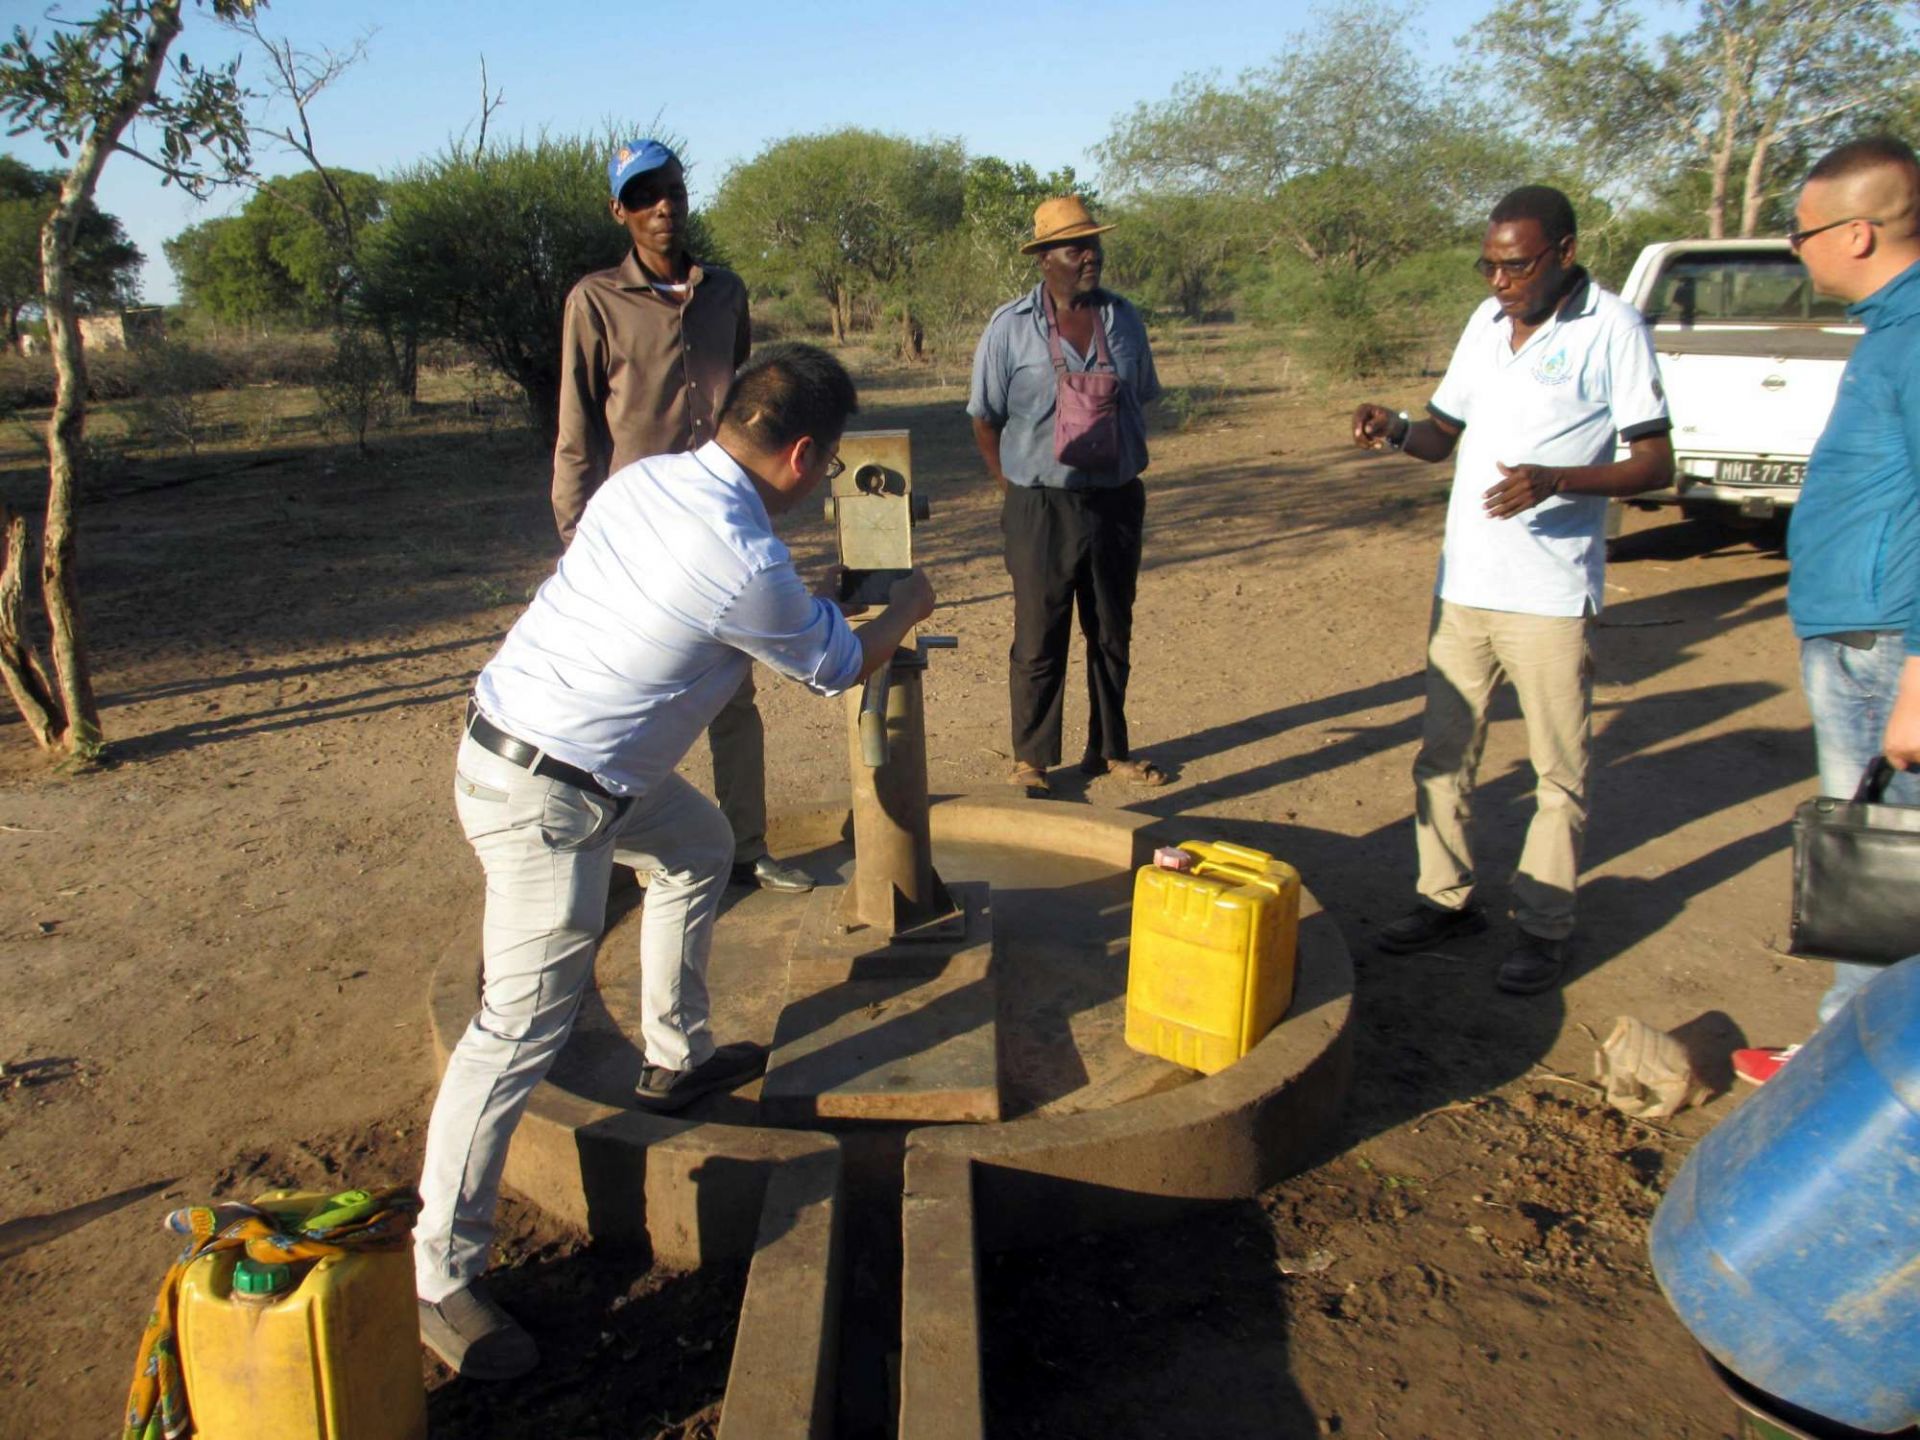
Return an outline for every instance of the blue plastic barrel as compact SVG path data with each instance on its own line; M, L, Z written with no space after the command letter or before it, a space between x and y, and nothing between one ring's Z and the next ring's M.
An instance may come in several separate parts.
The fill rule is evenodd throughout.
M1751 1385L1813 1413L1868 1432L1894 1432L1920 1422L1920 963L1920 957L1892 967L1869 984L1770 1081L1700 1143L1680 1170L1654 1219L1650 1242L1654 1272L1681 1321L1717 1360Z

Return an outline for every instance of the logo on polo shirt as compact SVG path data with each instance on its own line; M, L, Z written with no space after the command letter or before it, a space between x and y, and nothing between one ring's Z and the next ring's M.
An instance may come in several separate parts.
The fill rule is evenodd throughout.
M1557 385L1571 379L1572 365L1565 348L1559 348L1545 355L1535 363L1532 373L1534 378L1542 384Z

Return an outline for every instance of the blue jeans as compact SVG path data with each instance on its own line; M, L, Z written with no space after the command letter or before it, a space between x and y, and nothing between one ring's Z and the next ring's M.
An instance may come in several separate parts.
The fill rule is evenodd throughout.
M1886 725L1896 697L1906 656L1901 633L1884 631L1871 649L1858 649L1826 636L1801 641L1802 681L1815 733L1820 794L1851 799L1873 758L1881 753ZM1833 982L1819 1004L1818 1017L1822 1025L1834 1017L1853 994L1887 967L1835 962ZM1920 773L1905 772L1895 775L1884 796L1889 803L1920 806Z

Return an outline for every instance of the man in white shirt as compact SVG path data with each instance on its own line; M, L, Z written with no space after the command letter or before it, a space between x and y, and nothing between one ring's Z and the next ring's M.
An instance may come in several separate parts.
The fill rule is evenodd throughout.
M451 1054L429 1126L414 1254L423 1340L463 1376L509 1379L537 1363L534 1341L482 1289L502 1163L526 1101L567 1039L604 925L609 881L616 860L648 877L641 929L643 1071L634 1104L662 1112L748 1079L765 1067L766 1047L745 1042L717 1047L709 1029L705 973L715 914L732 864L733 835L718 807L673 771L756 660L826 696L849 688L889 660L909 629L932 612L933 591L921 570L894 584L887 608L855 632L832 601L803 587L769 517L795 505L840 466L835 452L857 396L840 363L813 346L771 345L740 371L719 416L716 439L690 452L641 460L615 473L590 499L566 555L478 678L455 768L455 808L487 875L481 1008Z
M1587 813L1591 704L1589 628L1602 603L1606 499L1661 487L1672 480L1670 422L1649 332L1637 310L1597 286L1576 262L1576 225L1571 203L1557 189L1526 185L1504 197L1492 212L1476 267L1493 291L1468 323L1423 420L1363 403L1353 417L1354 443L1366 448L1390 447L1435 464L1457 455L1430 631L1423 741L1415 766L1419 906L1378 934L1380 949L1407 954L1486 927L1485 911L1472 901L1475 878L1468 836L1469 806L1492 690L1503 674L1513 682L1526 725L1536 782L1536 809L1511 889L1517 939L1495 982L1508 993L1537 994L1560 984L1574 927L1576 878ZM1615 462L1616 435L1629 454Z

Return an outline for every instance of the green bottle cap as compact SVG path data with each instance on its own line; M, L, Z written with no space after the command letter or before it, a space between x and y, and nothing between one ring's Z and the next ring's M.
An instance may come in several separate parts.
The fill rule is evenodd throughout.
M255 1296L273 1295L292 1289L294 1282L292 1267L284 1263L260 1262L244 1257L235 1264L231 1288L237 1294Z

